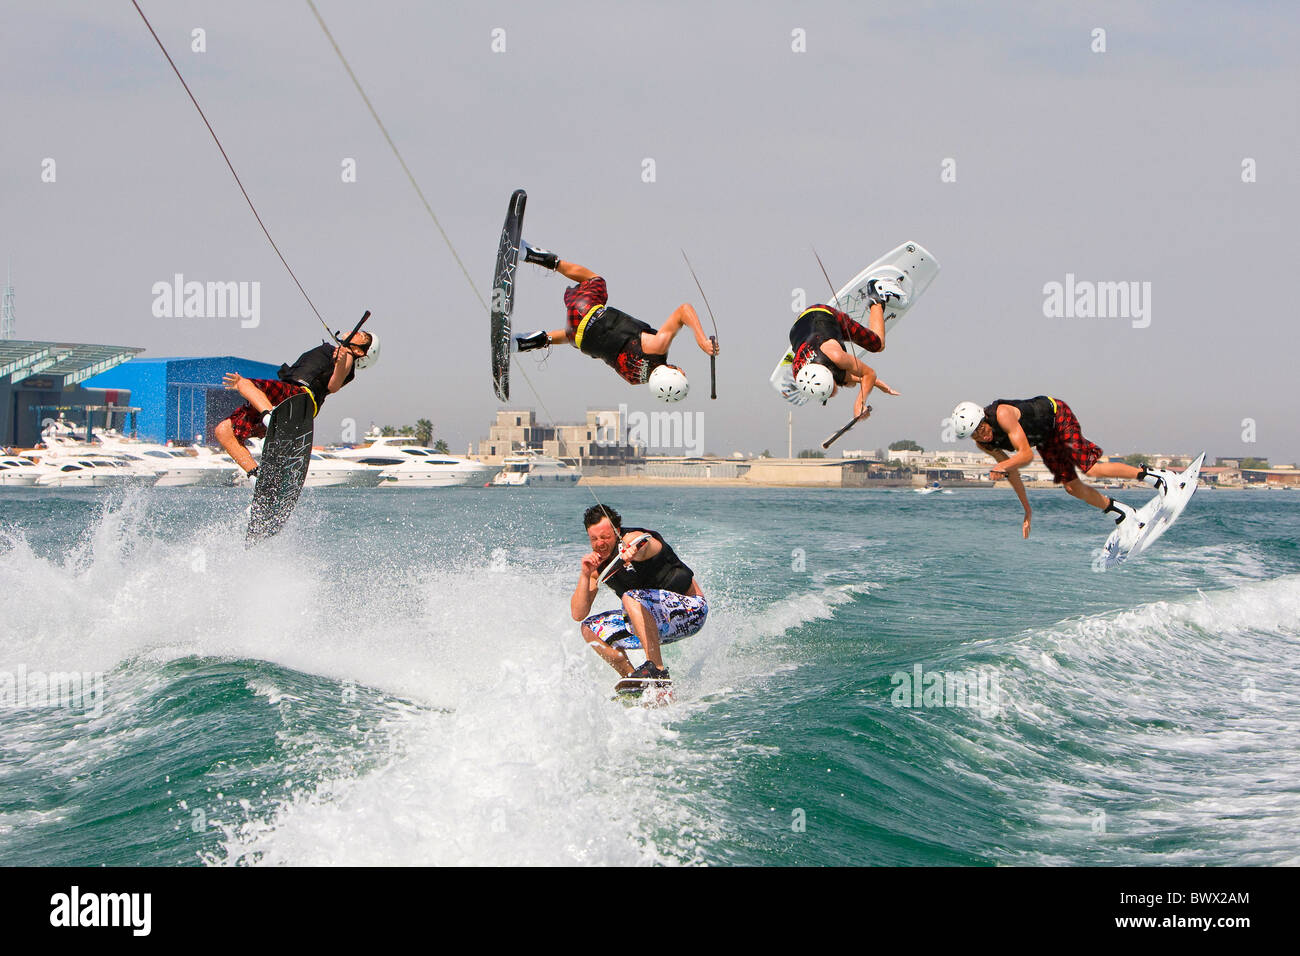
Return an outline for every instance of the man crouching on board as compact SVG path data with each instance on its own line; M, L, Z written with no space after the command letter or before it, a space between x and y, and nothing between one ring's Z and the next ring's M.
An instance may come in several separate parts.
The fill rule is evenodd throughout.
M593 551L582 558L580 578L570 601L573 620L582 622L581 632L585 642L623 677L648 681L666 681L670 679L661 654L661 646L693 635L703 627L708 613L708 604L692 572L657 532L639 528L624 528L617 510L596 504L584 512L584 522ZM606 578L604 582L622 599L622 608L589 615L603 574L615 561L625 564ZM647 661L633 670L625 649L638 647L644 649Z
M1168 481L1176 477L1174 473L1146 466L1139 467L1117 462L1102 462L1103 449L1084 437L1077 417L1065 402L1047 395L1023 400L996 400L984 408L972 402L963 402L954 409L952 420L958 438L972 437L979 447L999 461L989 475L995 481L1005 477L1015 490L1024 508L1023 538L1030 537L1031 509L1018 469L1030 463L1036 447L1056 483L1061 483L1069 494L1111 515L1117 525L1132 516L1134 509L1100 493L1079 478L1078 470L1090 477L1138 480L1166 494Z

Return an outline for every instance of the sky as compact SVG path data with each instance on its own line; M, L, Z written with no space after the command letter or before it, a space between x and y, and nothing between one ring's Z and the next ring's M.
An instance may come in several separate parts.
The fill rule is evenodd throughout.
M802 297L809 304L830 298L814 247L837 285L905 239L926 245L943 269L871 363L900 396L873 395L874 417L852 432L851 447L879 447L902 437L942 448L943 421L956 403L1051 394L1070 403L1089 437L1111 453L1173 451L1300 460L1296 389L1295 225L1300 208L1300 11L1289 3L809 2L522 3L317 0L317 6L470 273L467 281L305 2L139 0L213 125L276 243L331 328L347 329L369 308L383 356L323 409L316 440L336 440L347 423L407 424L428 417L455 452L484 437L494 414L485 308L501 222L513 189L529 191L524 238L605 275L613 305L657 327L683 301L710 319L680 252L689 254L719 326L718 401L708 399L708 361L684 332L670 354L692 379L691 396L670 410L700 415L708 453L785 451L788 408L767 383ZM235 355L278 364L321 342L324 330L263 235L197 113L129 0L7 0L0 16L0 253L13 271L18 337L141 346L151 355ZM580 421L588 408L668 409L568 346L518 356L509 407L535 407L544 420ZM260 318L156 316L154 285L180 273L186 280L260 283ZM1045 288L1073 283L1137 283L1143 314L1048 316ZM562 277L522 266L513 324L517 334L563 325ZM794 411L794 448L812 448L851 416L850 398Z

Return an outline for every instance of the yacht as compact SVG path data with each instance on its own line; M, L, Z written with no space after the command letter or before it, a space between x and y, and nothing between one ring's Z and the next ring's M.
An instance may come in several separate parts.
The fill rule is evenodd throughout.
M229 485L236 467L227 455L218 456L205 446L180 447L135 440L125 437L114 431L97 432L100 453L133 462L137 468L154 470L157 475L156 485L161 487Z
M118 487L128 483L151 484L156 480L156 472L145 468L136 467L134 463L120 458L92 454L83 456L60 456L44 462L50 466L51 471L37 479L36 486L44 487Z
M382 470L375 467L318 450L312 450L304 487L331 487L336 486L359 487L373 487L380 483Z
M505 458L502 469L490 483L494 486L515 486L548 487L565 486L577 483L581 477L580 469L559 459L528 450Z
M423 458L388 467L381 472L381 487L442 487L468 485L485 485L497 470L495 466L488 465L468 459L431 452Z
M441 487L463 485L478 485L486 483L497 468L479 462L446 454L420 444L415 436L366 436L372 439L370 444L361 448L335 449L330 452L334 456L380 469L379 487Z
M31 459L19 456L5 456L0 458L0 487L30 487L36 484L38 478L50 471L49 467L39 464Z

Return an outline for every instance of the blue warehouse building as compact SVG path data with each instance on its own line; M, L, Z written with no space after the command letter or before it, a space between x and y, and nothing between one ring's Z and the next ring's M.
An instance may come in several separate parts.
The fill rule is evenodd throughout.
M279 366L231 356L217 357L181 357L135 358L84 381L87 388L129 390L132 403L140 408L137 423L138 437L148 441L190 443L201 435L203 443L214 443L213 428L244 402L237 392L226 390L221 383L224 373L235 372L249 378L276 379Z

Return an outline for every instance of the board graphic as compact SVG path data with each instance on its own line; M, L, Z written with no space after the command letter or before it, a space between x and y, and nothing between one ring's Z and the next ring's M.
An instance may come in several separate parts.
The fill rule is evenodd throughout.
M246 544L250 546L257 541L273 536L280 531L293 511L305 481L312 451L314 403L310 394L303 392L283 401L273 409L265 438L251 505Z
M1164 493L1158 493L1132 516L1119 524L1109 536L1103 547L1099 560L1102 569L1107 570L1147 550L1180 517L1198 486L1199 472L1206 455L1202 452L1169 486Z
M527 196L522 188L512 193L498 246L490 307L491 317L491 353L493 384L498 401L509 401L509 372L511 337L511 314L513 309L515 286L523 220Z
M906 295L901 302L891 300L885 314L885 328L888 335L939 273L939 262L917 242L905 242L865 268L839 289L828 303L847 313L860 324L866 327L868 310L867 287L870 280L887 277L898 282ZM810 398L795 385L792 369L794 351L787 346L770 377L771 385L791 404L802 406Z

